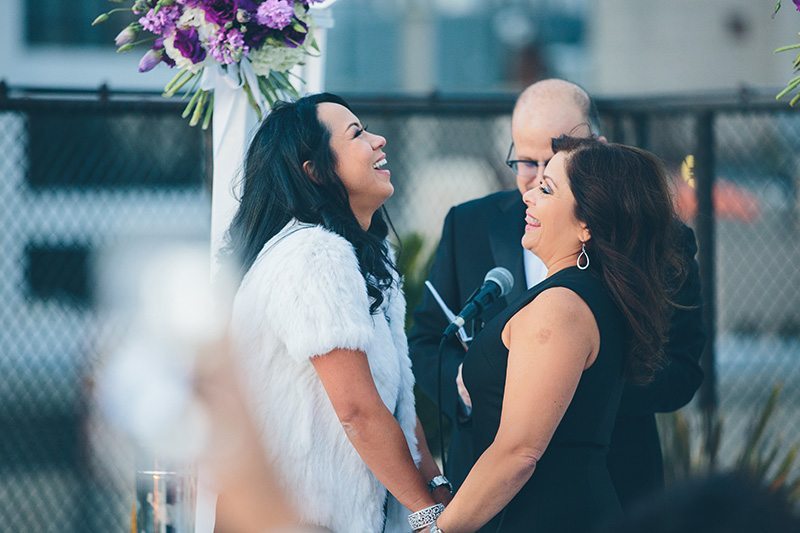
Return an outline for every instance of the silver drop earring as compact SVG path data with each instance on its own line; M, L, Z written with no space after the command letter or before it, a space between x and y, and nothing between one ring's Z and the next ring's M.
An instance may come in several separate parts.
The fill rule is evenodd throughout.
M590 260L585 247L585 243L582 242L581 247L581 251L577 259L577 267L581 270L586 270L590 264ZM585 260L585 264L582 264L582 258L586 259Z

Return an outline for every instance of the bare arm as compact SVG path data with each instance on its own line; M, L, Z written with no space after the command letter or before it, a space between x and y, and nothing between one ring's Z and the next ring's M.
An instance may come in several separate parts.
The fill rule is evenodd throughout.
M375 386L365 354L360 351L336 349L324 355L313 357L311 361L326 391L336 413L349 439L362 459L381 483L393 494L398 501L413 512L429 506L435 503L426 486L426 482L414 463L404 435L398 423L382 401Z
M544 291L510 320L503 334L503 341L509 348L507 375L500 425L494 441L478 460L453 500L437 522L445 533L475 532L506 506L533 474L537 462L546 449L574 394L583 371L593 362L599 348L599 332L593 316L587 305L573 291L558 287Z
M418 442L418 446L421 456L421 462L419 468L420 471L426 481L440 475L440 470L437 464L436 464L428 447L422 424L417 417L417 423L415 428L415 432Z
M436 463L427 445L423 427L418 418L415 431L421 456L421 462L419 468L426 482L441 474L439 467ZM432 494L436 502L446 505L452 500L452 496L446 487L442 486L434 490Z

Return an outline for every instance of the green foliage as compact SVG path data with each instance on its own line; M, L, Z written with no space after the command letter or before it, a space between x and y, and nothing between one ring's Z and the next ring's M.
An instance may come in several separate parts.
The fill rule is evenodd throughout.
M799 442L786 449L781 439L768 431L779 401L781 386L775 386L760 411L756 412L750 421L748 435L737 455L733 468L751 474L772 490L784 490L794 503L800 503L800 476L794 468L800 448ZM721 418L712 414L705 414L702 428L698 430L682 412L657 415L664 457L665 479L669 483L698 475L706 475L718 468L717 459L719 444L723 435Z
M404 279L403 287L407 303L406 316L406 331L410 330L413 321L412 314L420 302L425 288L424 284L433 259L433 254L425 254L426 249L424 237L416 231L401 237L401 248L397 262L397 266Z
M407 303L406 318L406 331L410 331L413 320L413 311L420 304L425 288L425 282L433 260L433 254L426 252L426 243L424 238L420 233L413 232L401 237L401 250L398 257L397 264L398 269L404 278L404 291ZM443 418L444 428L439 428L438 412L435 403L418 389L415 390L417 414L425 430L428 446L435 457L439 457L439 436L440 430L444 432L446 448L450 429L447 417Z
M793 107L800 101L800 75L795 75L776 96L776 99L779 100L787 96L792 96L788 104ZM796 50L800 50L800 43L796 43L778 48L773 53L777 53ZM797 53L793 62L793 70L795 74L800 73L800 53ZM772 16L774 17L781 8L781 1L777 0L774 11Z

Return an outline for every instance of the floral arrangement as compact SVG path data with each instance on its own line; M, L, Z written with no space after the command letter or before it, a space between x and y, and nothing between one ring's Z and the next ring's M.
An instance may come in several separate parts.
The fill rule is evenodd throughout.
M165 87L163 95L170 98L183 89L183 97L189 100L182 115L193 127L201 123L204 130L210 125L213 109L213 76L215 71L235 87L244 91L260 118L278 100L298 96L290 80L292 67L303 63L305 56L320 52L313 37L313 22L308 12L310 5L323 0L134 0L130 7L113 9L98 16L92 24L104 23L116 12L132 12L137 19L125 27L114 39L118 52L127 52L144 43L150 47L139 63L139 72L148 72L161 63L179 70ZM109 0L118 4L125 0Z
M800 75L795 75L776 96L778 100L794 92L798 92L791 99L789 103L792 108L800 99ZM781 47L775 50L775 53L800 49L800 43L790 45ZM800 52L793 61L793 69L796 74L800 71ZM777 0L773 14L773 18L781 8L782 0ZM800 11L800 0L792 0L797 10Z

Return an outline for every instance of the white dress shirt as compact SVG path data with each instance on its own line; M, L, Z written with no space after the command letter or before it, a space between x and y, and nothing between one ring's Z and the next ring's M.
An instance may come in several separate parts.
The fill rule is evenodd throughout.
M547 274L547 269L543 262L532 252L523 248L524 262L524 268L527 287L529 289L544 280Z

